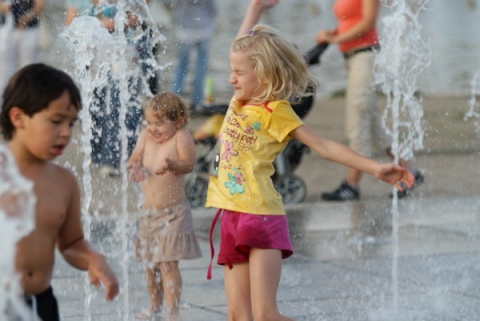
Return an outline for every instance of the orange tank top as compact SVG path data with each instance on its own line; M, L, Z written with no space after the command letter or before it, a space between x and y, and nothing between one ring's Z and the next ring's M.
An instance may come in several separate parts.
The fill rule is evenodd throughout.
M333 10L338 22L337 32L340 34L351 28L361 20L362 16L362 0L336 0L334 5ZM343 42L339 44L339 48L342 53L344 53L355 49L373 46L378 44L378 39L376 29L374 28L357 38Z

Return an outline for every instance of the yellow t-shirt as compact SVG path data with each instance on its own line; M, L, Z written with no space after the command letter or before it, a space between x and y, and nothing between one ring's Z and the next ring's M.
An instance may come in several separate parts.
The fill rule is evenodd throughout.
M233 98L231 102L221 129L216 146L218 153L212 165L206 203L206 207L213 207L254 214L273 215L286 215L280 194L275 189L271 177L274 172L273 163L276 157L286 146L290 138L289 133L303 124L302 120L296 115L288 101L274 101L258 105L244 105Z

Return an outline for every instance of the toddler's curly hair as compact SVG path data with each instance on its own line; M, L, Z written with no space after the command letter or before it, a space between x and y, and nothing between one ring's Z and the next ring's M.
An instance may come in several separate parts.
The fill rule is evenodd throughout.
M162 92L157 94L146 102L143 108L146 110L151 108L156 116L160 119L165 118L175 123L183 122L183 127L187 124L188 116L187 109L185 105L179 96L173 93L169 92Z

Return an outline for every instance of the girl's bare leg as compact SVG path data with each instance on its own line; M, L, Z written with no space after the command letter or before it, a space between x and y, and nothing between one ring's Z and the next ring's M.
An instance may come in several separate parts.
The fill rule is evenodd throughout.
M150 301L149 306L143 310L138 313L137 317L138 319L145 320L150 319L153 314L160 312L163 298L163 291L161 279L158 278L158 270L156 266L152 268L148 267L146 269L146 280L147 290L149 295Z
M182 279L178 264L178 260L174 262L170 262L160 263L159 268L161 274L163 286L163 292L165 300L165 316L167 321L176 321L180 320L179 315L179 308L182 286Z
M276 300L276 296L281 276L282 262L281 250L265 249L259 249L253 248L250 250L249 263L250 284L253 319L256 321L293 321L293 319L284 316L279 313Z
M252 313L250 292L249 273L249 263L244 263L234 264L232 270L227 266L224 267L224 281L228 307L228 314L227 321L252 321Z
M157 266L153 268L146 268L146 276L147 288L150 298L150 302L149 311L156 313L160 311L162 303L163 296L162 280L159 278Z

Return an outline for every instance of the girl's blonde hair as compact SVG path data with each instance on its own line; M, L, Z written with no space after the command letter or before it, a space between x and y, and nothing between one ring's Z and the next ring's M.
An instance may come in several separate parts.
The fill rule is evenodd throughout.
M251 97L258 103L273 100L284 100L289 99L296 102L303 97L311 95L315 92L318 82L310 73L307 68L307 64L302 54L288 41L281 36L277 30L271 27L263 25L256 25L245 35L235 40L231 47L231 52L240 52L246 54L253 61L255 72L259 80L260 86L265 88L264 92L258 97Z
M146 102L144 106L145 110L149 109L153 110L155 115L160 119L164 119L165 118L177 124L181 124L182 127L186 125L188 116L186 107L180 97L173 93L169 92L162 92L157 94Z

